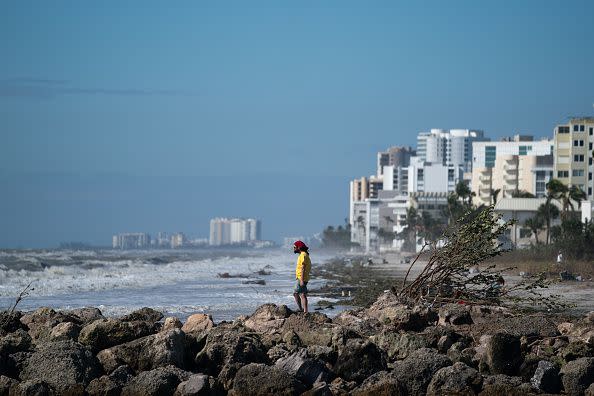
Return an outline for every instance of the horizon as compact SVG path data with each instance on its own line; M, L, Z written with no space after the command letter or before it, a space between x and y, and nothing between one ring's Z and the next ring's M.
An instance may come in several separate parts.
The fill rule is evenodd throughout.
M375 153L391 146L416 146L417 133L433 129L481 129L492 141L517 134L532 135L538 140L553 137L553 128L577 114L594 115L594 54L589 49L594 38L594 2L528 1L516 4L458 2L456 7L435 1L420 4L377 1L371 4L344 2L285 4L270 1L210 3L183 2L167 7L157 2L82 4L65 0L51 4L7 3L0 18L0 43L5 61L0 64L0 186L0 248L52 248L65 241L109 246L112 234L127 232L181 232L198 237L208 237L208 221L215 217L253 217L262 221L262 238L279 242L285 236L314 234L329 225L340 226L348 215L348 181L375 173Z

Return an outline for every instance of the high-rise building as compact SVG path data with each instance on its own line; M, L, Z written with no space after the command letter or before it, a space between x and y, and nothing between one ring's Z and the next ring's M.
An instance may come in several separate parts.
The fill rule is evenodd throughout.
M410 162L410 158L415 155L415 150L410 147L393 146L387 149L386 151L377 153L377 170L376 175L379 177L383 175L383 168L387 166L404 167L408 166Z
M517 135L512 138L507 138L498 142L473 142L473 160L471 184L471 189L476 195L477 203L488 204L494 203L495 197L495 191L499 191L496 199L509 198L520 192L528 192L537 197L543 197L546 193L546 185L553 176L553 141L545 139L538 141L534 141L532 136L523 136Z
M479 141L488 141L489 139L484 137L484 132L481 130L459 129L453 129L449 130L443 129L431 129L431 132L422 132L417 135L417 156L424 161L436 164L462 166L465 172L470 172L472 168L472 143Z
M235 244L241 244L253 241L261 240L261 223L259 220L250 218L249 219L237 218L216 218L210 220L210 233L209 244L217 246Z
M112 236L112 247L115 249L133 249L146 248L150 246L151 239L149 234L145 233L123 233Z
M184 233L180 232L171 235L170 244L171 248L173 249L180 248L184 247L187 243L187 239Z
M559 125L554 129L554 177L569 186L577 186L587 194L589 200L593 200L593 194L594 186L593 182L594 132L594 117L577 117L571 119L567 124Z

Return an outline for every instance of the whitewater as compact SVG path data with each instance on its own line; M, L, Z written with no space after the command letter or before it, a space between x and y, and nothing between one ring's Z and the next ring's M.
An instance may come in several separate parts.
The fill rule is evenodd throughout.
M266 303L285 304L295 309L292 293L295 277L294 273L296 256L290 251L278 249L242 251L238 250L218 251L214 250L112 251L71 251L59 250L37 251L0 251L0 310L7 309L14 304L16 296L30 283L32 290L18 305L19 310L28 311L44 306L59 310L91 306L98 307L105 316L118 316L146 306L183 319L194 313L210 313L215 321L232 320L241 315L251 314L259 305ZM313 265L321 265L333 257L329 255L311 253ZM308 286L311 291L325 284L325 279L313 279ZM320 297L311 296L309 305L313 307Z

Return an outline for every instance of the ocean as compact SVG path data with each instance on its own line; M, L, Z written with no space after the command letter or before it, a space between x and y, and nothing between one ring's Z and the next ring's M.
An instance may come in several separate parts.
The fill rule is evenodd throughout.
M17 310L28 311L44 306L59 310L91 306L99 308L105 316L119 316L146 306L161 311L167 316L176 316L183 320L193 313L210 313L215 322L234 319L241 315L251 314L257 307L265 303L284 304L296 309L293 295L295 262L297 257L289 249L245 250L205 250L150 250L142 251L90 250L79 251L57 250L31 251L0 251L0 310L8 309L14 304L16 297L30 282L32 290L18 305ZM332 255L311 253L312 265L321 265L331 259ZM319 288L325 283L325 279L312 279L308 286L309 290ZM309 302L311 311L322 297L310 296Z

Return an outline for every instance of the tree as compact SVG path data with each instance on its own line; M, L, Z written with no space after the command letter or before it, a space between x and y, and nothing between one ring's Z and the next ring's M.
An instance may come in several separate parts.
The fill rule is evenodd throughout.
M406 218L403 223L404 224L404 228L401 233L396 234L396 238L404 240L403 246L403 250L412 252L416 251L416 238L421 219L416 209L412 206L407 209Z
M465 183L461 181L456 185L455 192L457 196L461 199L463 204L467 204L469 206L473 205L472 204L472 198L473 194L468 185ZM468 202L465 201L468 200Z
M492 205L496 205L498 198L498 196L501 191L501 189L492 189L491 187L490 192L490 200Z
M515 190L512 194L512 198L536 198L535 195L527 191L523 190Z
M323 230L322 235L322 243L324 247L331 248L349 248L354 245L351 241L351 232L350 225L345 221L345 226L339 225L338 227L328 226Z
M539 242L538 237L538 232L544 225L544 221L542 216L537 213L534 217L526 219L524 223L524 226L530 229L533 234L534 234L536 243L538 246Z
M548 245L550 242L550 238L551 224L552 220L558 218L560 213L558 208L554 205L550 199L547 199L544 203L539 206L537 210L537 216L541 217L544 221L546 226L546 239L545 243Z

